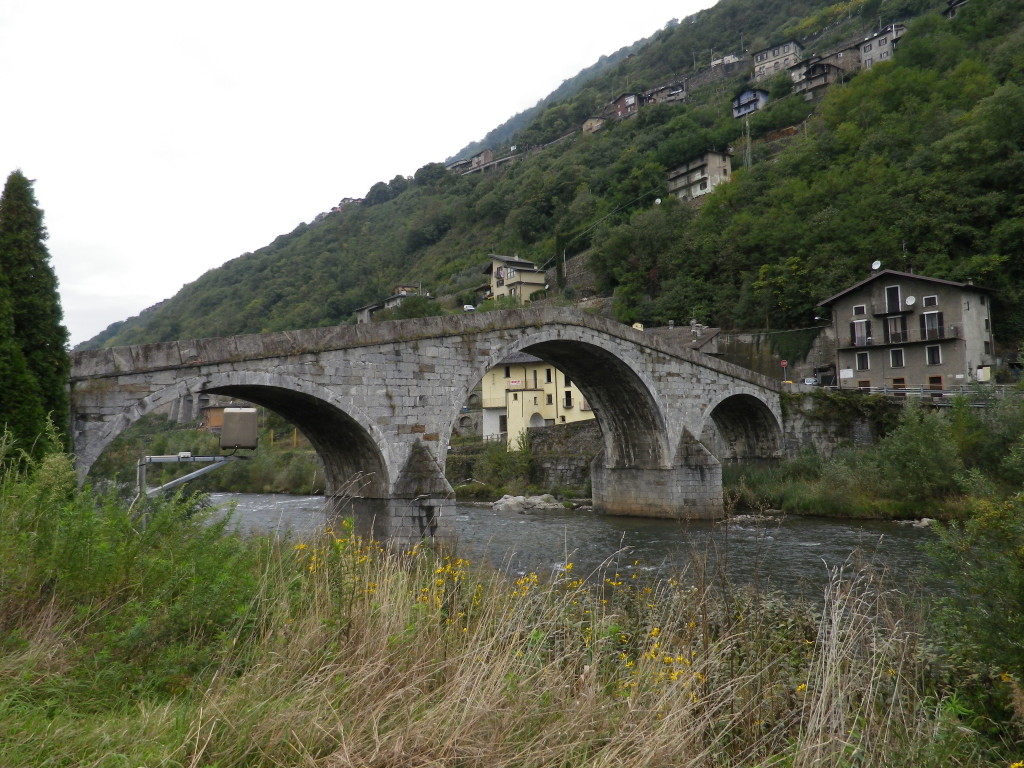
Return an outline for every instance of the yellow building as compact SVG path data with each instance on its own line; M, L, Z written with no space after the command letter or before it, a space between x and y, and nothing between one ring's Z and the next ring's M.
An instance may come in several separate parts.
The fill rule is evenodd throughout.
M490 277L490 298L496 299L507 296L515 296L521 304L530 301L533 295L546 289L546 274L532 262L513 257L490 254L488 264L483 271Z
M580 391L566 375L551 364L525 353L518 353L505 359L486 373L481 383L483 416L482 429L484 439L503 440L511 447L515 447L521 434L528 428L570 423L594 418L593 412Z

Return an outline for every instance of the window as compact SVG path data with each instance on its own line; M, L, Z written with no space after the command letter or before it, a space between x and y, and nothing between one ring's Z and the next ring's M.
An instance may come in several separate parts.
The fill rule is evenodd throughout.
M553 395L549 393L549 394L546 395L546 404L548 405L552 405L553 403Z
M883 37L878 40L878 45L879 47L884 46L887 42L887 38Z
M925 312L921 316L921 337L923 340L944 338L943 313L938 311Z
M925 307L932 307L937 306L938 300L937 295L930 295L928 296L924 296L922 300L922 305Z
M991 342L986 340L985 342L984 340L984 354L986 355L990 355L991 353Z
M774 56L778 56L779 54L779 49L777 48L775 48L772 55Z
M511 377L511 373L510 366L505 366L504 369L504 378L509 378Z
M873 61L870 57L864 60L864 67L866 68L871 68Z
M532 373L533 383L533 389L538 389L538 372L535 368Z
M869 390L871 386L870 380L858 380L857 387L863 390Z
M937 345L926 347L926 361L928 365L941 365L941 347Z
M547 367L546 372L546 383L551 383L552 381L552 369Z
M774 64L774 70L779 70L781 66L781 63L778 61L777 60Z
M856 320L850 323L851 331L851 346L867 346L870 335L870 321L866 320Z
M517 392L513 392L512 394L513 396L512 397L513 401L517 402L518 400L518 394Z
M535 396L533 399L535 401L532 403L536 406L537 404L538 406L539 398Z
M986 332L990 332L991 330L990 323L990 319L985 317L984 322L984 328Z
M866 315L866 305L855 305L853 308L853 315Z
M890 366L893 368L900 368L904 367L904 353L902 349L892 349L890 352Z
M572 382L569 376L565 376L564 379L564 386L567 388L571 386Z
M899 285L895 286L887 286L885 290L886 312L891 313L896 313L902 311L901 300L901 291Z
M884 52L880 52L878 57L880 60L888 58L889 54L887 51L882 51Z
M872 49L872 44L870 43L866 43L862 48L862 52L866 53L871 51Z
M783 51L784 53L788 53L790 49L790 45L788 44L787 44L783 46Z
M856 355L856 369L860 371L870 369L870 361L868 352L858 352Z
M890 344L898 344L906 342L908 339L906 317L902 315L895 317L889 317L885 319L885 343Z
M564 408L573 408L573 399L571 390L564 393Z

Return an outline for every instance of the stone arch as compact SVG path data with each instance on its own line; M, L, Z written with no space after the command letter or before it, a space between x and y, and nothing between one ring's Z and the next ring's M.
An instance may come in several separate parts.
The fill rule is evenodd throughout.
M664 414L655 395L657 389L642 369L615 344L616 339L594 332L582 332L579 328L547 325L526 334L519 340L493 352L476 375L476 382L501 360L516 352L525 352L551 363L566 373L587 399L600 426L604 443L604 462L610 467L653 468L670 466L673 453Z
M155 392L139 401L123 415L112 422L79 454L79 470L84 476L96 459L113 439L141 417L181 397L183 392L223 394L266 407L280 414L297 426L310 441L323 463L328 497L345 491L357 495L376 498L387 497L392 479L387 471L389 446L369 420L350 405L341 403L331 391L309 381L288 376L234 371L210 376L194 377L176 382L173 386ZM350 485L357 476L360 481L357 486Z
M535 412L530 417L528 426L532 428L539 427L543 427L545 423L543 416L539 413Z
M734 391L720 399L705 410L701 421L700 441L722 464L754 459L769 459L781 457L783 451L783 436L780 413L755 392Z

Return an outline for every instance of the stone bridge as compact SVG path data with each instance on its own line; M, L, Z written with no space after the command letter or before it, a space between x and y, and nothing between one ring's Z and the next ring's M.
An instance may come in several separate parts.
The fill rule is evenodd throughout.
M286 417L308 437L323 461L328 497L345 504L364 533L380 538L411 540L445 531L455 499L444 473L449 438L466 399L489 369L514 352L525 351L552 364L568 374L590 402L601 430L604 447L591 466L594 509L611 514L679 518L713 518L723 514L721 463L740 458L780 456L783 446L779 382L608 319L561 307L460 315L265 334L169 342L74 353L71 383L73 446L81 479L111 440L145 414L182 400L198 403L200 393L220 394L262 405Z

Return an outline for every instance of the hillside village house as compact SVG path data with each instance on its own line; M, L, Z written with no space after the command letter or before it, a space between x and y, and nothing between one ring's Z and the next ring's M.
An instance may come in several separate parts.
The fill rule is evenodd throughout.
M830 309L837 340L837 365L840 387L900 389L923 388L939 391L977 381L989 381L994 362L990 307L990 290L973 285L889 270L880 270L864 280L825 300L819 305Z
M545 272L541 270L532 262L513 257L490 254L488 264L482 272L490 277L490 298L498 299L507 296L514 296L518 298L519 303L526 303L537 293L546 290L546 279Z
M729 181L731 177L731 157L728 152L720 152L709 150L685 164L668 171L668 192L684 200L690 200L708 193L720 184Z
M481 383L483 416L482 427L484 440L504 440L510 448L516 447L520 436L528 427L541 427L594 419L593 411L578 389L566 375L551 364L525 353L517 353L506 358L486 373Z
M794 39L753 53L754 67L752 80L756 82L767 79L780 72L787 72L789 67L799 61L803 50L802 46Z
M620 119L631 116L637 112L641 104L642 100L640 94L634 93L623 93L610 102L605 113Z
M876 63L881 63L891 59L898 41L904 33L906 28L904 24L895 24L881 30L866 38L859 44L861 64L863 69L869 69Z
M734 118L738 118L743 117L757 111L769 102L769 96L768 92L762 89L748 89L743 92L732 100L732 113Z
M407 297L415 295L423 295L428 298L432 298L429 293L421 294L420 286L395 285L391 295L382 301L373 303L356 309L354 313L356 317L357 324L372 322L372 317L376 312L400 306Z

